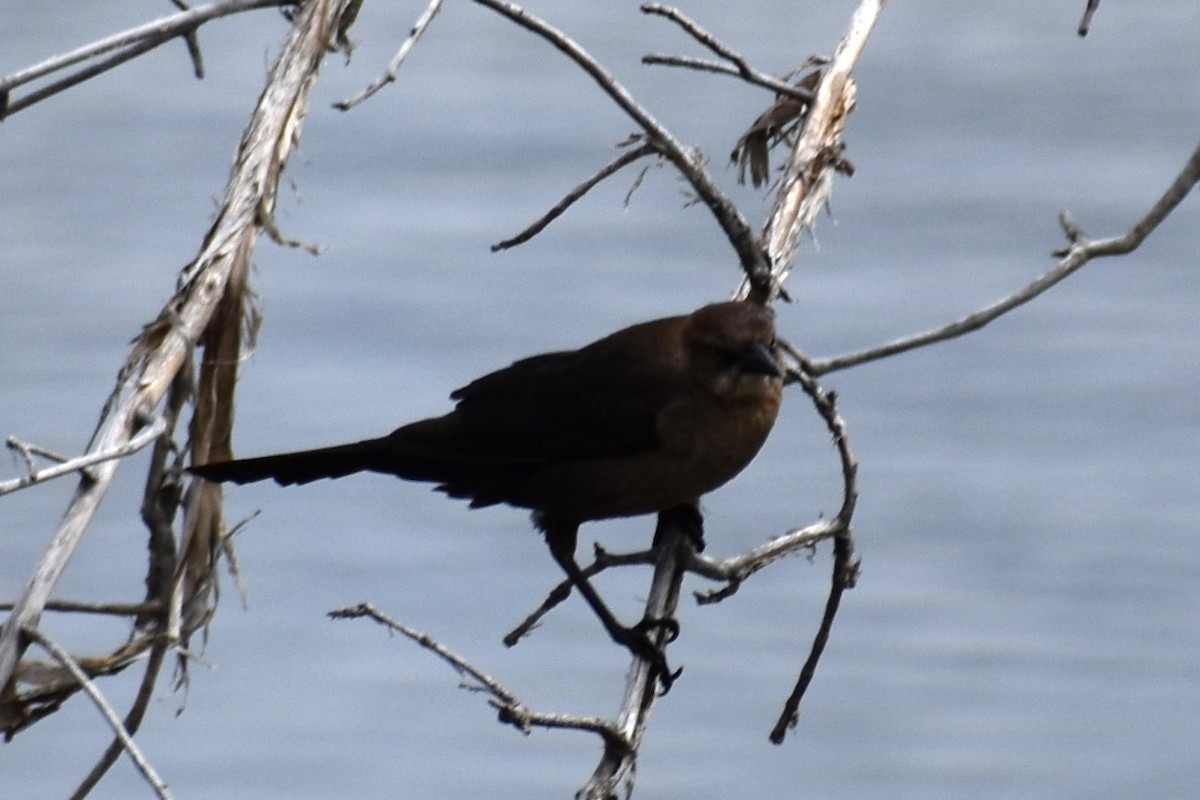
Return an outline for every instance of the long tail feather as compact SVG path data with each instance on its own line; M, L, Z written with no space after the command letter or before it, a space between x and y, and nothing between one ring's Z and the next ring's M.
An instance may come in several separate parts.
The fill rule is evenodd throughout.
M320 479L337 478L362 471L378 469L380 456L387 452L387 437L331 447L245 459L211 463L192 467L189 472L211 481L244 484L271 478L281 485L305 484Z

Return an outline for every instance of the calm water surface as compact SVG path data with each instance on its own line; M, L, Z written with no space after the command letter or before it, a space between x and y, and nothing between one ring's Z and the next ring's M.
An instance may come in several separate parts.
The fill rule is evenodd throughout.
M797 730L782 748L766 739L818 621L827 579L828 553L772 567L721 607L685 607L674 657L686 674L656 711L638 774L639 797L986 798L1189 798L1200 792L1200 549L1200 345L1196 199L1190 200L1131 258L1093 264L1039 300L966 339L831 377L863 466L857 530L865 571L847 598ZM635 320L681 311L726 295L737 282L731 254L704 210L686 207L678 180L655 169L625 209L629 175L602 188L530 245L496 256L486 246L517 231L606 159L631 126L552 50L471 4L448 4L397 83L349 115L328 108L375 78L419 9L367 2L353 62L328 61L278 215L287 234L324 244L321 258L262 244L255 277L267 320L239 396L237 447L245 455L375 434L447 407L446 394L474 375L531 352L576 345ZM625 661L578 602L560 610L523 646L506 652L498 639L533 607L558 574L522 512L469 512L422 487L370 476L292 491L261 485L229 492L230 520L263 509L238 543L249 606L241 610L231 581L187 693L159 692L139 741L179 798L569 797L595 765L597 742L572 733L514 734L433 658L367 624L326 621L328 609L368 599L470 656L538 710L609 715L619 698ZM798 302L779 309L780 330L805 351L830 356L942 323L1005 295L1043 271L1061 240L1054 216L1065 206L1096 237L1123 232L1164 189L1194 147L1200 109L1199 12L1191 0L1102 5L1087 41L1072 34L1083 4L1011 3L1002 12L921 2L890 5L865 54L847 139L857 175L841 182L790 286ZM83 447L130 339L156 312L205 232L233 150L284 24L269 12L202 30L209 78L196 83L178 45L0 124L0 431L70 453ZM714 167L766 98L723 78L641 68L643 52L697 52L672 26L638 16L635 3L537 6L605 61L665 124L712 156ZM838 508L835 453L798 392L767 448L745 475L706 501L712 549L730 554ZM696 4L684 8L767 70L782 73L811 52L831 51L853 3ZM94 709L80 701L0 749L0 798L66 796L109 739ZM144 461L128 463L59 589L62 597L101 601L138 597L144 533L136 517ZM99 4L52 14L41 4L0 2L0 74L168 11L165 3ZM0 596L16 595L59 518L71 487L61 483L0 499ZM120 632L54 616L48 628L78 651L107 647ZM583 535L619 549L646 542L646 521L588 526ZM644 574L608 579L602 589L625 616L637 614ZM93 797L150 796L131 766L121 762ZM133 677L104 684L120 707L131 702ZM735 197L756 220L764 211L758 194L739 188Z

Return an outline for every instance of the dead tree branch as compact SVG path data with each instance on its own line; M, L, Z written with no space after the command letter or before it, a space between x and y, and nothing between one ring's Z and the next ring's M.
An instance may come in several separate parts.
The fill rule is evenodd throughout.
M580 730L597 734L604 740L607 748L623 749L627 747L616 727L608 720L601 718L539 713L527 709L515 695L488 674L431 636L401 623L368 602L330 611L328 616L333 619L350 619L367 617L402 635L438 656L458 673L471 679L475 683L464 685L465 688L481 691L489 696L489 704L498 711L499 721L512 725L527 736L536 727Z
M1077 29L1077 35L1080 37L1086 37L1090 29L1091 22L1094 14L1098 9L1100 0L1087 0L1086 7Z
M832 535L834 539L834 561L832 570L830 591L819 628L798 678L770 735L771 742L778 744L782 743L789 728L794 728L799 719L799 704L812 679L825 646L844 591L856 585L861 563L856 552L851 523L858 497L857 479L858 461L850 446L846 424L837 411L835 395L822 389L813 376L806 372L802 365L788 368L788 378L801 384L829 429L839 454L843 477L843 502L838 512L831 521Z
M30 470L29 474L21 478L0 482L0 496L77 471L86 473L89 467L107 461L122 458L140 450L154 441L166 429L166 421L160 417L150 422L149 426L142 429L127 441L107 451L93 452L80 457L64 461L56 466L38 470ZM8 444L12 447L14 441L11 437ZM36 452L46 452L38 448Z
M592 775L575 796L581 800L605 800L615 796L617 788L624 780L627 796L632 793L637 755L657 694L657 684L650 662L640 658L634 658L626 677L626 685L616 725L625 748L607 747ZM687 559L685 554L694 548L685 526L676 514L665 512L659 514L655 537L655 567L645 608L645 619L674 619ZM665 631L660 629L655 633L657 645L665 651L667 644Z
M737 253L748 283L768 294L770 274L766 257L746 220L707 172L699 154L683 145L642 106L631 95L609 71L571 38L527 10L504 0L474 0L479 4L489 8L542 37L570 58L592 78L601 88L646 134L646 142L676 167L711 211Z
M60 56L55 57L0 79L0 120L5 118L60 92L133 59L179 36L187 38L197 77L202 77L203 69L194 35L197 28L207 22L217 18L260 8L293 5L297 0L223 0L184 11L94 42ZM14 100L10 94L15 89L88 60L93 63ZM95 60L108 53L114 54L104 60Z
M644 143L626 150L600 169L592 176L575 187L552 208L536 221L514 236L496 243L490 247L493 252L514 247L530 240L566 211L572 205L598 184L628 165L658 151L652 146Z
M197 343L204 337L207 357L200 381L198 411L211 400L210 421L225 418L231 425L231 414L218 408L229 400L236 377L236 348L244 336L241 324L216 330L210 324L219 311L229 320L243 318L248 302L247 277L252 250L272 211L282 169L303 125L308 95L331 44L344 39L344 28L357 6L356 0L313 0L300 10L242 139L224 201L196 259L180 274L175 295L137 339L103 412L87 454L112 453L127 445L141 429L188 361ZM28 722L16 683L18 662L28 642L21 631L35 630L52 592L112 481L120 460L112 459L92 465L89 475L81 480L59 527L0 631L0 687L4 687L0 727L11 732ZM211 566L220 546L220 494L190 493L185 516L184 570L177 585L190 589L186 597L172 593L173 619L180 620L180 611L193 614L192 621L206 619L204 588L212 584L199 565ZM192 447L212 451L228 446L227 430L209 424L207 437L193 434ZM177 637L188 628L171 627Z
M1067 211L1061 212L1059 221L1069 242L1068 246L1054 253L1061 260L1032 282L999 301L944 326L855 353L810 362L808 369L815 376L859 365L960 336L979 329L1006 313L1033 299L1071 275L1094 258L1126 254L1135 250L1184 199L1200 179L1200 144L1181 171L1163 194L1134 226L1123 235L1099 240L1090 240L1075 223Z
M80 666L70 654L47 635L36 629L26 629L23 633L43 647L66 668L79 685L94 702L139 771L162 800L169 800L171 795L165 783L145 758L106 699Z
M841 135L847 118L854 106L856 90L851 73L885 4L885 0L863 0L855 11L850 26L821 75L801 133L781 178L774 205L762 232L762 239L771 264L772 286L781 287L794 265L802 233L811 228L818 213L827 205L832 188L832 176L840 165L843 146ZM744 282L739 296L748 296L751 286Z
M727 64L689 57L652 54L644 56L642 60L644 64L682 67L736 76L749 83L773 90L777 93L809 105L814 100L814 93L806 88L795 86L754 69L745 58L720 42L715 36L675 8L655 3L641 5L641 11L646 14L661 16L676 23L699 43L730 63Z
M371 97L386 85L395 81L400 68L412 49L441 9L443 0L432 0L414 24L409 34L381 76L352 98L332 104L336 108L345 112Z

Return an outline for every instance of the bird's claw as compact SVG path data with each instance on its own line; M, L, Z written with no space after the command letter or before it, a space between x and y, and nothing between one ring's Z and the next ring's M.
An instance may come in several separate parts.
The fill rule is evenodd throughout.
M670 617L658 618L646 617L630 629L648 638L650 633L660 630L664 632L665 636L663 644L673 643L678 637L680 633L680 626L677 620Z
M671 670L662 646L675 640L679 634L679 623L671 618L656 619L647 617L633 627L625 628L619 640L634 656L643 660L651 665L652 675L656 676L661 685L660 696L665 695L682 672L682 668ZM649 633L655 630L665 630L664 642L660 644L651 639Z

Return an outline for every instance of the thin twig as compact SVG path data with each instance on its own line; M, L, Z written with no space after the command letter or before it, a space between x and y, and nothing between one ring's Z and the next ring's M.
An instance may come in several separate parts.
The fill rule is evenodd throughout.
M32 443L25 442L11 435L6 441L6 446L10 449L17 450L25 462L28 473L37 472L37 464L35 456L41 456L61 464L69 459L65 456Z
M332 107L344 111L349 110L372 96L386 85L396 80L399 69L408 56L410 51L423 34L440 10L443 0L432 0L410 30L409 34L389 63L385 72L372 83L352 98L334 103Z
M491 250L495 252L522 244L535 236L547 227L552 221L560 216L572 205L598 184L624 167L645 156L653 154L657 150L654 146L644 143L639 146L626 150L599 170L592 176L575 187L544 215L516 235L491 245Z
M259 8L294 4L295 0L222 0L148 23L91 43L61 56L57 56L0 79L1 119L11 115L69 87L134 58L178 36L185 35L212 19ZM14 101L9 97L13 89L73 65L118 50L108 59L80 70L54 83Z
M32 472L25 476L0 483L0 496L75 472L82 471L98 463L121 458L139 450L153 442L166 428L166 420L157 416L150 425L125 442L106 450L86 454L54 466Z
M402 635L438 656L461 675L469 676L476 684L474 688L484 691L490 696L489 704L498 710L500 721L513 725L527 735L533 727L574 729L595 733L603 738L608 746L623 748L628 746L612 722L601 718L531 712L510 691L489 675L429 635L399 622L369 602L330 611L327 615L333 619L350 619L367 617Z
M1148 212L1124 235L1095 241L1087 239L1066 210L1060 214L1060 223L1070 243L1067 248L1054 252L1062 260L1033 281L1007 297L944 326L862 351L832 358L812 360L808 369L812 374L819 375L859 365L939 342L948 340L979 329L1006 313L1033 299L1072 274L1094 258L1126 254L1136 249L1155 228L1178 206L1200 179L1200 146L1198 146L1181 172Z
M763 228L761 237L772 264L771 286L782 287L794 266L803 232L810 229L821 210L826 208L832 191L833 174L843 167L842 152L844 146L842 135L847 118L855 106L856 90L851 74L884 7L886 0L862 0L856 9L847 32L840 41L829 63L822 71L802 129L783 172L773 207ZM751 287L743 285L740 295L745 296Z
M843 477L843 500L841 508L831 522L834 527L834 559L830 588L821 623L795 685L770 735L771 742L781 744L788 729L794 727L798 721L799 705L815 674L816 668L825 647L844 592L856 584L860 567L860 560L856 553L852 531L852 520L858 497L857 479L858 461L850 446L846 425L836 408L836 395L823 390L812 375L800 368L789 366L787 372L790 380L801 384L832 435L839 454Z
M811 549L820 542L837 535L839 526L834 522L823 521L798 529L792 530L744 553L724 559L717 559L698 553L692 555L686 564L688 571L713 581L724 581L727 585L719 589L706 592L696 592L694 596L700 605L718 602L736 593L744 581L759 570L787 556L802 550Z
M659 65L686 68L728 75L741 78L749 83L763 87L805 103L811 103L813 96L812 92L753 69L746 73L737 67L694 57L649 54L642 57L642 63L648 65Z
M94 62L88 66L69 74L65 77L28 93L17 100L11 100L5 92L0 91L0 95L6 99L0 119L5 119L20 111L107 71L117 66L140 56L164 43L167 39L147 39L124 48L103 60Z
M738 69L748 73L752 71L745 59L722 43L714 36L676 8L656 3L646 3L639 8L644 14L661 16L674 22L703 46L722 58L733 63Z
M333 32L340 31L354 0L313 0L301 6L240 143L224 201L195 258L181 273L176 291L155 320L144 328L122 370L88 450L98 453L115 451L143 429L145 415L157 406L185 364L221 304L231 280L243 280L260 230L255 224L260 209L271 205L263 196L274 197L285 161L301 132L308 97L321 63L328 53ZM119 461L111 459L94 466L92 477L80 481L57 529L0 630L0 685L6 692L26 645L20 630L36 627L45 605L113 481ZM240 293L235 301L239 310L245 301ZM201 14L205 8L186 13Z
M787 730L794 728L799 720L799 705L815 674L816 668L825 647L845 589L853 587L857 579L859 566L850 532L846 529L835 537L834 551L835 557L832 572L830 592L827 599L821 623L812 643L809 654L800 672L795 685L769 737L773 744L781 744L785 739Z
M729 198L716 184L708 173L699 154L685 147L643 107L637 103L613 75L572 39L540 18L517 5L503 0L474 0L479 4L489 8L542 37L578 64L625 113L631 117L645 132L651 144L680 171L717 220L738 255L740 264L749 281L764 292L768 292L770 279L768 260L748 223Z
M45 611L68 613L80 613L129 617L161 612L163 607L161 603L155 602L125 603L88 603L79 601L51 600L45 604ZM14 606L13 602L2 602L0 606L0 611L10 611Z
M1076 32L1080 38L1086 37L1090 29L1090 25L1094 14L1098 8L1100 0L1088 0L1086 7Z
M145 758L111 706L70 654L44 633L34 628L24 628L23 633L43 647L67 669L96 705L136 767L162 800L170 800L171 795L167 786Z
M627 796L631 795L638 751L655 702L658 696L655 671L646 659L634 656L626 676L626 685L616 725L625 748L607 747L600 761L585 785L575 795L580 800L607 800L615 796L618 785L624 780ZM688 552L693 550L693 540L683 522L684 518L699 518L698 510L692 509L690 514L679 515L680 508L659 513L654 537L655 568L645 606L644 619L674 619L677 609ZM660 629L651 634L655 644L665 652L667 644L665 630Z
M759 85L809 104L814 100L815 92L799 88L754 69L745 58L721 42L713 35L676 8L655 3L641 5L640 9L644 14L661 16L674 22L703 46L732 64L728 65L695 58L657 55L643 56L642 63L650 65L678 66L738 76L751 83Z
M162 665L172 643L166 636L156 636L151 646L147 666L142 678L137 695L133 704L124 721L124 727L132 737L139 729L153 694ZM68 800L83 800L117 760L123 749L123 742L119 736L114 736L113 740Z
M204 73L203 58L200 48L196 29L192 29L183 35L190 58L192 61L194 74L197 79L204 79ZM172 4L182 11L187 11L191 9L184 0L171 0Z
M569 580L563 580L552 589L539 607L532 612L502 639L506 647L514 646L540 623L541 619L570 596L572 585ZM629 553L611 553L596 544L594 561L582 569L583 576L590 579L611 567L654 564L655 550L642 550Z

